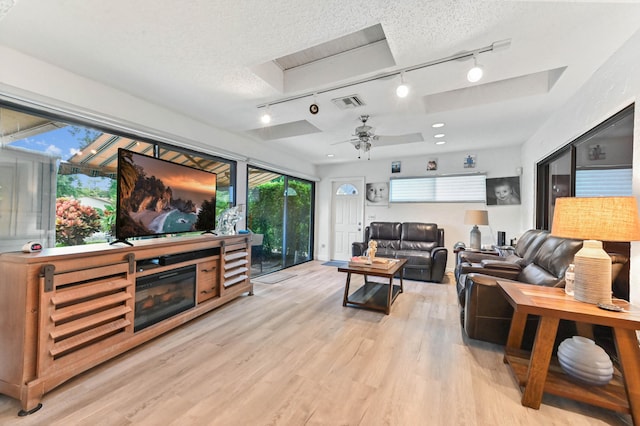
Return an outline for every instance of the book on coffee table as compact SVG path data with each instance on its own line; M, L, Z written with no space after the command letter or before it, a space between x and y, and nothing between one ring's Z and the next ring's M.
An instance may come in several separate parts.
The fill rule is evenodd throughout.
M365 256L356 256L351 258L349 262L349 267L365 267L381 269L388 269L397 263L397 259L391 259L376 257L371 261Z

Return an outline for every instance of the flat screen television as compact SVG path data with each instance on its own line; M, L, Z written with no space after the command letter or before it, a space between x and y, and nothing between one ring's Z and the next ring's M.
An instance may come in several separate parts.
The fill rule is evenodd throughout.
M128 243L127 238L153 236L200 231L211 232L215 227L215 215L217 174L152 157L121 148L118 153L116 226L116 242Z

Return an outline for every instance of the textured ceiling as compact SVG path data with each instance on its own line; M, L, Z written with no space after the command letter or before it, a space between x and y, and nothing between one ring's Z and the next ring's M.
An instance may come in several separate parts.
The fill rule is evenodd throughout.
M362 113L371 115L369 123L377 134L392 136L420 132L425 142L372 148L372 159L434 154L522 143L587 80L590 75L640 27L640 4L632 2L526 1L322 0L256 1L193 0L186 2L152 0L89 2L85 0L19 0L0 21L0 44L163 106L318 164L357 160L353 144L335 144L350 139ZM263 140L266 133L254 131L260 126L257 106L305 92L311 92L476 49L504 39L512 40L509 49L481 54L478 59L485 69L485 78L473 85L464 78L472 61L454 61L406 73L404 78L411 87L410 97L400 100L394 95L398 77L382 79L271 106L274 126L305 121L318 132L283 132L284 138ZM357 51L296 68L296 73L267 82L255 72L258 66L380 23L387 38L392 64L373 51ZM330 99L357 94L367 105L356 109L339 109ZM431 123L445 121L446 144L435 146ZM296 91L285 92L285 77L295 80ZM310 115L308 107L314 101L321 107L318 115ZM426 108L427 101L437 101L442 107ZM540 89L545 77L549 82L548 90Z

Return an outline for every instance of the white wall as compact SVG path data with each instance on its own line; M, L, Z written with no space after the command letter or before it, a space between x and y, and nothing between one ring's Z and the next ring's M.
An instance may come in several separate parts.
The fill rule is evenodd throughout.
M638 31L602 66L568 103L554 113L553 117L529 140L524 145L522 151L522 161L524 166L523 179L523 219L528 227L532 227L535 219L534 203L535 197L535 164L549 154L569 142L630 104L635 102L640 94L640 74L638 70L640 66L640 31ZM630 284L631 300L634 304L640 302L640 242L634 242L631 247L631 280ZM636 106L634 128L633 165L640 165L640 112ZM633 192L636 197L640 196L640 167L633 167Z
M224 156L225 153L257 159L264 163L271 163L306 176L315 176L315 167L309 163L251 140L214 127L117 90L0 45L0 56L2 63L0 70L0 96L9 99L13 97L24 98L37 103L90 117L94 117L110 127L117 128L121 126L136 130L139 135L145 132L167 138L177 144L204 152Z
M318 166L317 171L318 175L322 180L317 185L316 228L316 258L328 261L330 257L331 179L351 177L365 177L365 182L379 182L388 181L392 177L410 177L446 174L467 173L471 170L478 172L486 172L488 178L518 176L519 170L520 146L515 147L434 155L417 156L409 159L401 159L401 172L391 175L391 160L375 160L375 147L371 153L374 160L362 159L355 163ZM411 221L436 223L445 230L445 244L449 251L447 267L451 271L455 265L452 246L458 241L463 241L468 245L471 226L463 224L465 209L488 209L490 226L480 227L482 234L482 244L496 244L497 231L506 231L507 241L520 235L525 230L521 225L521 206L488 206L484 203L393 203L388 206L365 206L365 224L375 221ZM476 154L476 167L472 169L463 168L466 154ZM435 156L438 160L438 168L437 172L426 171L427 161Z

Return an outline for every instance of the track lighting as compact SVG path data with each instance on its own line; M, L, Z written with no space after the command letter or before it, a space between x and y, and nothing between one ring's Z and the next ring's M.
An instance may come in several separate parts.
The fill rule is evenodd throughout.
M267 105L264 112L263 113L260 118L262 123L264 124L268 124L270 123L272 118L270 113L269 106Z
M476 56L483 53L496 51L505 49L510 46L511 40L506 38L506 40L496 41L489 45L469 51L465 51L449 56L391 71L384 73L366 77L311 92L302 93L272 101L268 104L259 104L256 108L264 108L273 105L279 104L334 91L358 85L372 81L386 79L392 76L401 75L401 85L397 87L396 94L400 97L408 96L409 88L404 82L402 74L445 63L474 57L474 67L468 73L467 78L472 82L476 82L482 78L482 67L477 64Z
M473 56L474 62L474 66L468 71L467 76L468 81L473 83L477 82L482 78L483 74L483 70L482 66L477 63L477 55L475 52Z
M409 87L405 84L404 79L404 72L401 72L400 75L401 83L396 89L396 93L399 98L406 98L409 92Z

